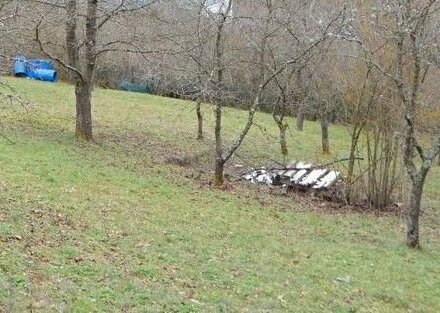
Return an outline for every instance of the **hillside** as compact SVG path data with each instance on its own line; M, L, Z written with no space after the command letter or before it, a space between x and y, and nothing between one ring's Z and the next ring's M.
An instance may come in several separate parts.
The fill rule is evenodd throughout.
M74 103L72 86L8 78L9 83L31 103L25 111L22 107L3 104L0 113L3 134L14 143L0 137L0 311L25 312L345 312L440 312L440 229L440 212L432 209L440 203L440 171L437 167L431 174L427 185L425 202L426 212L422 218L422 251L406 249L404 242L405 225L402 218L388 214L351 213L326 210L297 198L272 195L265 189L234 183L225 191L209 187L212 143L212 115L209 106L204 107L207 136L205 143L195 141L195 114L193 104L185 101L97 88L94 94L94 107L96 144L80 145L74 141ZM289 135L291 158L323 163L348 155L347 130L342 127L332 127L331 134L333 156L323 157L320 153L319 124L308 122L303 133L291 130ZM280 160L275 127L270 115L259 114L254 128L232 163L248 167ZM246 112L226 108L225 130L231 139L246 117ZM185 167L174 164L176 158L185 160Z

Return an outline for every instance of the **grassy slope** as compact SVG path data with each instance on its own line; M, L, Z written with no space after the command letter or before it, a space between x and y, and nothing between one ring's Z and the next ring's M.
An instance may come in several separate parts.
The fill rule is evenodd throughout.
M2 111L5 133L16 142L13 146L0 138L0 311L10 308L16 313L32 308L38 312L58 311L79 312L125 311L130 312L351 312L440 312L440 250L438 213L430 212L423 220L423 251L409 251L403 244L404 223L396 217L353 214L325 214L301 209L301 205L288 198L262 197L239 186L228 192L209 189L192 178L198 174L196 170L179 168L164 164L163 156L175 150L182 155L200 155L199 166L208 162L211 141L208 137L208 147L194 141L194 112L191 104L181 101L114 91L96 90L94 104L98 145L86 146L75 144L72 138L74 110L71 87L63 84L52 85L22 80L9 80L32 101L33 107L28 113L10 110ZM276 131L267 115L259 115L258 124L268 128L264 133L256 127L238 155L251 162L277 157ZM292 158L323 161L319 152L319 126L308 122L304 133L293 132L291 138ZM432 173L427 190L426 206L436 205L440 196L436 186L440 179L437 170ZM339 157L345 155L344 139L348 136L343 128L332 128L333 149ZM232 134L246 115L242 112L227 109L225 132ZM211 127L212 120L207 108L207 126Z

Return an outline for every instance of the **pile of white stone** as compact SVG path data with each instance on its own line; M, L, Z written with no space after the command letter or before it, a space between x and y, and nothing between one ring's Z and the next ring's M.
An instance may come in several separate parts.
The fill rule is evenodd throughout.
M342 179L340 172L303 162L292 162L284 168L265 168L255 169L243 175L242 178L253 183L257 183L287 187L294 187L307 188L315 190L327 190Z

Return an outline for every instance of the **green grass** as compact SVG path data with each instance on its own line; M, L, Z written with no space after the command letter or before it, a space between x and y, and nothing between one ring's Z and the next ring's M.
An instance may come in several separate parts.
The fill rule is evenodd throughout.
M191 103L152 96L97 89L94 95L94 108L96 145L79 145L73 140L74 118L73 91L70 85L7 79L32 102L29 111L10 107L1 110L2 132L16 144L0 139L0 311L69 312L440 312L440 239L438 210L430 209L422 218L422 251L411 251L404 246L405 225L401 218L388 215L345 213L324 213L293 198L258 193L261 189L236 183L227 192L208 187L212 145L212 120L209 107L205 108L207 139L203 144L195 141L195 113ZM319 126L308 122L303 133L291 132L289 145L292 159L326 162L347 153L347 130L332 127L332 156L324 158L319 153ZM270 159L279 159L276 130L269 115L259 114L257 124L267 129L254 128L238 155L251 165ZM434 207L439 201L439 169L434 169L426 189L425 207ZM246 117L244 112L226 109L225 131L230 140ZM182 168L165 163L167 155L198 156L190 167ZM236 156L232 164L245 162Z

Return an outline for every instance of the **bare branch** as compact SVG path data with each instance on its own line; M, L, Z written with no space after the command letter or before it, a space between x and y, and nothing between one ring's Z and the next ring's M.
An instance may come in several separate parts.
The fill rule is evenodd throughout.
M36 26L35 31L35 40L37 43L41 51L49 58L54 60L66 69L74 73L82 80L83 80L82 73L76 68L68 64L48 51L46 49L40 38L40 27L43 21L42 19Z

